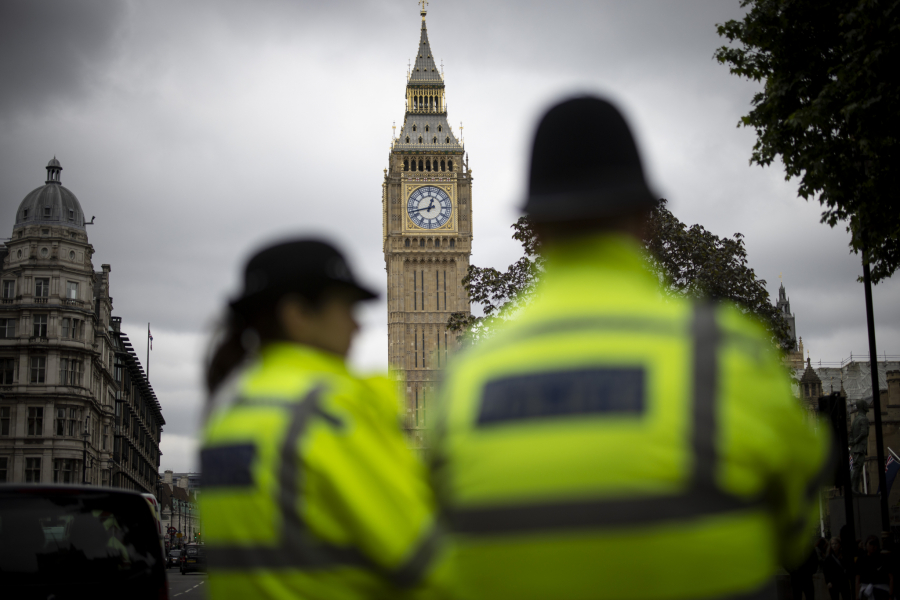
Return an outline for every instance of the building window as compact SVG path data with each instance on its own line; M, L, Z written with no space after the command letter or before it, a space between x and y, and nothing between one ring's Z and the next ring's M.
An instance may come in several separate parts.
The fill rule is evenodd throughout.
M16 320L13 318L2 318L0 321L0 338L16 338Z
M43 436L43 407L28 407L27 431L27 435L32 436Z
M455 241L454 239L450 239L449 244L450 247L453 248L455 247Z
M66 358L60 358L60 384L63 385L80 386L82 382L82 361Z
M105 469L101 471L101 485L105 487L109 486L109 469Z
M76 459L54 459L54 483L75 483Z
M33 316L33 337L42 338L47 338L47 320L48 318L46 314L38 314Z
M2 295L3 299L13 299L15 296L15 280L4 280L3 282Z
M44 209L44 216L46 217L50 217L51 215L51 207L47 206L45 206Z
M68 299L76 300L78 297L78 282L68 281L67 280L66 297Z
M0 435L5 436L10 436L10 423L11 407L0 407Z
M31 372L30 383L45 383L46 357L31 357Z
M41 479L41 457L26 457L25 474L25 483L40 483Z
M8 481L8 457L0 457L0 483L4 483Z
M405 247L410 247L411 243L409 238L408 237L405 241Z
M84 328L84 321L79 319L74 319L66 317L61 320L61 328L62 332L61 335L64 338L79 339L83 338Z
M106 451L108 447L109 429L109 425L104 425L103 428L102 449Z
M49 297L49 278L35 278L35 297Z
M40 249L40 254L42 258L47 258L49 255L49 249L45 247Z
M69 209L69 219L70 221L74 221L75 218L74 211L73 209Z
M0 358L0 384L5 385L14 384L15 368L15 358Z

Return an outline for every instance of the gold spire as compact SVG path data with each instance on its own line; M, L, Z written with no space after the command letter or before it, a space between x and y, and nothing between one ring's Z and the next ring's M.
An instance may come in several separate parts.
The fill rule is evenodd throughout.
M425 18L427 11L426 12L426 7L429 3L425 0L418 0L418 2L417 3L421 5L421 9L420 13L424 22Z

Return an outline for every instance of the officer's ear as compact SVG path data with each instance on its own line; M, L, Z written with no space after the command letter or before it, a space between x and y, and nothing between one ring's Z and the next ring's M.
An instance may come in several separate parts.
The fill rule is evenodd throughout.
M305 341L317 316L319 307L315 306L302 296L295 294L287 294L279 299L275 306L277 320L284 337L296 341Z

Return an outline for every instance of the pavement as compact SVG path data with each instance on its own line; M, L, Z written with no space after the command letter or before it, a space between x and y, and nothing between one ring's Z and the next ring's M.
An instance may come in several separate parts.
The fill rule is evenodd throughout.
M206 573L193 572L182 575L177 568L174 567L167 570L167 577L169 584L169 599L177 597L181 600L205 600L207 597L206 591L208 578Z

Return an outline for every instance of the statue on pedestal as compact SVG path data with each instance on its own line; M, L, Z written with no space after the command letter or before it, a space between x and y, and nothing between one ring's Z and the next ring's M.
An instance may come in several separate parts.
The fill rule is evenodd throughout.
M851 483L852 491L858 494L862 494L863 469L865 468L865 459L867 454L868 440L870 424L867 416L868 404L865 400L858 400L856 404L857 408L857 413L852 422L849 437L850 451L852 459Z

